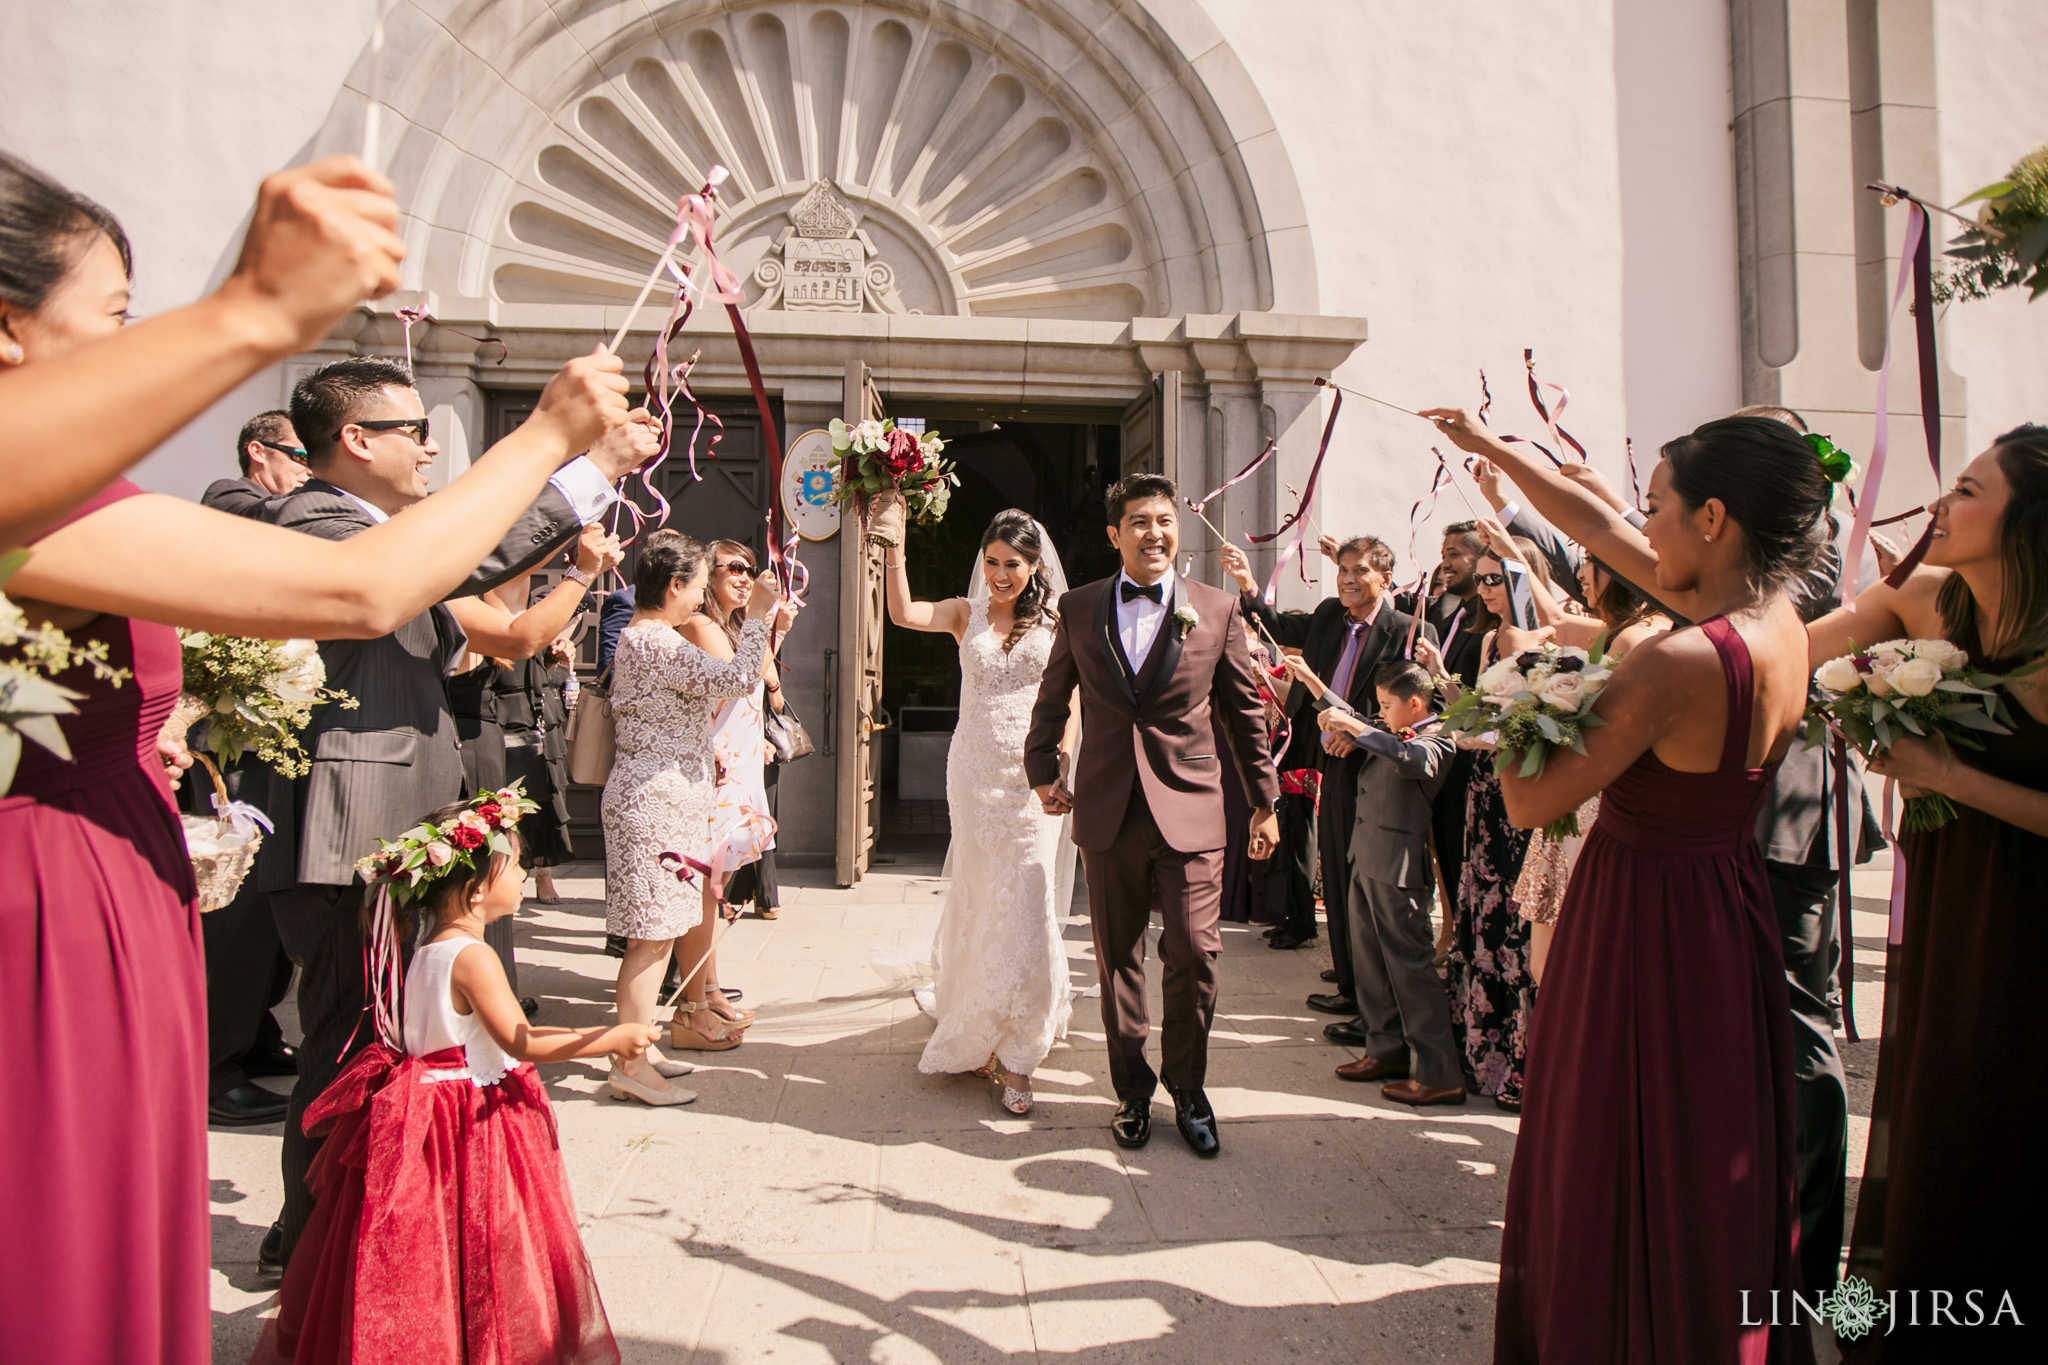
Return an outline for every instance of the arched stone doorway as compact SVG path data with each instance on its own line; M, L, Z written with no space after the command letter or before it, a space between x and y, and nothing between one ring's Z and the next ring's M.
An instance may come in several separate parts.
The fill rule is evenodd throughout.
M1232 508L1241 525L1272 521L1282 481L1301 482L1318 424L1314 379L1365 339L1362 320L1318 317L1313 249L1290 160L1248 75L1198 10L1114 0L590 0L569 6L528 0L407 0L393 6L378 84L387 170L406 209L406 290L326 349L394 349L397 307L416 306L465 331L487 328L510 345L509 359L446 331L414 331L422 387L457 471L485 434L486 390L527 387L613 331L673 226L674 204L716 161L733 172L721 201L720 254L746 282L749 326L790 435L860 407L848 365L861 365L884 402L1115 415L1157 391L1167 397L1145 421L1156 460L1188 484L1211 484L1274 435L1282 457ZM812 552L812 615L844 622L830 654L791 660L795 698L819 719L834 667L843 702L868 638L860 556ZM842 878L860 869L848 854L847 773L837 783L807 782L784 794L785 846L800 856L836 845ZM693 322L684 344L703 348L698 391L740 393L746 385L722 315ZM357 148L372 65L366 52L325 123L316 152ZM630 368L645 354L645 337L626 343Z

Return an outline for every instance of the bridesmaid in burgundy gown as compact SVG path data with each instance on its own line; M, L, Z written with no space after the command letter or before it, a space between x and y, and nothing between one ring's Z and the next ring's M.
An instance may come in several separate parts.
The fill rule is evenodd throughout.
M141 1361L204 1365L210 1354L206 1120L206 1063L203 961L192 876L155 739L176 701L181 679L180 645L171 627L104 615L71 633L74 642L106 641L110 664L134 675L118 688L74 668L60 680L86 697L61 722L73 759L68 763L29 743L0 813L0 1036L11 1040L7 1103L0 1107L0 1227L33 1231L34 1244L15 1244L0 1285L0 1336L8 1358L26 1361ZM72 516L74 520L140 491L122 480Z
M2040 963L2048 959L2048 925L2040 890L2048 881L2048 672L2037 672L2012 689L2013 733L1976 752L1943 754L1921 741L1904 741L1872 763L1872 771L1950 797L1959 816L1938 830L1904 835L1904 940L1887 955L1885 1023L1848 1269L1899 1301L1898 1320L1843 1346L1855 1362L2039 1360L2048 1301L2029 1265L2048 1217L2048 1184L2023 1165L2001 1172L2008 1159L2026 1161L2048 1123L2048 1094L2028 1066L2041 1049ZM2048 602L2025 588L2039 576L2048 533L2048 427L2028 426L2006 433L1967 466L1933 507L1935 531L1925 562L1897 590L1879 582L1812 627L1814 663L1846 653L1851 641L1874 642L1903 637L1949 639L1985 668L2002 673L2048 654ZM1933 1294L1948 1292L1955 1324L1934 1325ZM2012 1309L1997 1326L1969 1327L1973 1289L1983 1325L1997 1320L2006 1292Z
M1502 466L1542 514L1630 581L1647 585L1676 613L1703 624L1641 643L1620 667L1597 706L1605 725L1585 731L1585 752L1557 751L1538 778L1502 777L1510 819L1526 828L1566 816L1597 791L1603 800L1567 891L1530 1030L1522 1123L1508 1189L1495 1334L1495 1362L1772 1362L1811 1359L1810 1329L1770 1326L1772 1294L1797 1289L1790 1012L1775 916L1753 830L1756 813L1805 708L1806 633L1782 586L1816 561L1825 543L1824 517L1833 491L1813 452L1787 424L1755 416L1720 419L1668 444L1650 482L1646 526L1638 534L1588 492L1493 437L1469 411L1426 411L1457 444Z

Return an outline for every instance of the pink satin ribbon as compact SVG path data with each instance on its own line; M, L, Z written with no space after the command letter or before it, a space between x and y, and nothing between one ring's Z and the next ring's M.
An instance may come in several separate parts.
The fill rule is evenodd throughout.
M1569 391L1561 385L1537 379L1532 348L1524 348L1524 359L1529 393L1533 404L1559 448L1568 447L1575 451L1583 464L1588 458L1582 444L1561 427L1561 419L1570 399ZM1558 395L1554 410L1545 406L1540 390L1548 388Z
M402 957L395 926L395 915L389 882L376 882L372 902L372 921L364 942L363 965L367 994L361 1013L370 1017L377 1039L398 1052L404 1052L402 1028ZM360 1017L335 1062L345 1061L363 1022Z

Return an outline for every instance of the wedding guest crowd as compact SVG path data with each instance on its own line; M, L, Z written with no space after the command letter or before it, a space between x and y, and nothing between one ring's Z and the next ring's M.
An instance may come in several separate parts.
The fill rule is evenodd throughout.
M753 1017L718 974L720 927L748 906L775 915L775 727L787 722L776 650L798 613L748 545L655 529L634 548L630 586L601 600L597 657L617 748L602 794L608 930L619 946L615 1028L536 1028L539 998L520 995L514 929L527 873L569 860L566 698L578 624L625 552L602 518L660 438L607 350L563 365L522 425L430 496L438 441L409 367L366 354L320 364L236 436L237 470L192 503L141 492L124 472L241 382L318 344L349 311L396 288L403 250L390 184L347 156L265 180L233 273L200 302L126 327L136 257L111 213L0 153L0 548L32 551L5 586L24 616L105 653L64 676L79 696L60 724L69 754L25 746L0 804L0 1022L17 1062L0 1128L0 1230L25 1253L0 1280L0 1357L88 1362L210 1359L205 1125L283 1122L283 1206L258 1255L286 1302L258 1353L325 1352L348 1337L323 1302L414 1341L405 1269L366 1252L425 1206L351 1164L358 1140L390 1156L392 1116L411 1104L458 1165L408 1180L495 1227L528 1218L540 1234L516 1253L554 1286L549 1327L510 1326L483 1302L497 1230L434 1281L432 1331L521 1351L533 1333L615 1360L530 1062L609 1055L608 1092L655 1107L689 1103L687 1053L740 1047ZM1746 408L1667 443L1637 509L1584 463L1547 464L1464 408L1424 410L1496 514L1448 526L1434 574L1397 595L1394 550L1374 534L1325 541L1336 592L1306 612L1274 609L1237 546L1220 552L1241 611L1225 614L1233 759L1246 767L1232 863L1203 843L1146 854L1226 874L1283 952L1328 934L1331 990L1307 998L1346 1057L1335 1072L1410 1107L1488 1101L1521 1116L1502 1237L1495 1359L1796 1359L1805 1327L1749 1321L1738 1305L1835 1285L1843 1256L1883 1294L2005 1287L2048 1212L2042 1181L2023 1179L1994 1199L1958 1198L1957 1175L1982 1166L1981 1116L1957 1099L1999 1094L2017 1133L2048 1123L2040 1086L2013 1084L2009 1042L2037 1033L2030 967L2048 953L2037 888L2048 878L2048 692L2026 669L2048 657L2048 427L2006 431L1937 498L1921 563L1844 601L1841 474L1787 408ZM1853 1228L1847 1228L1849 1097L1837 1036L1852 983L1846 876L1883 842L1858 758L1799 741L1818 663L1897 637L1946 642L2005 679L2013 732L1980 752L1902 738L1869 771L1954 803L1955 820L1904 835L1868 1151ZM182 673L176 630L315 641L329 682L354 704L314 708L300 777L244 758L219 779L274 824L240 893L203 919L171 788L202 731L168 732ZM1582 742L1526 774L1439 717L1487 668L1547 642L1604 650L1613 672ZM1145 474L1109 500L1123 586L1100 606L1134 697L1225 598L1173 574L1177 490ZM1138 960L1119 964L1117 1066L1143 1070L1142 896L1124 896ZM1044 812L1066 806L1064 689L1032 749ZM1201 1156L1221 1149L1184 1035L1176 1121ZM417 925L395 923L387 839L429 858ZM1851 1346L1852 1360L1933 1359L1944 1341L1915 1320ZM1169 955L1199 986L1178 1009L1207 1033L1215 953L1176 944ZM1113 1130L1126 1148L1148 1140L1150 1089L1129 1075ZM389 949L408 985L401 1039L372 960ZM302 1047L289 1048L273 1012L295 972ZM75 415L113 390L119 415L81 427ZM187 808L211 809L213 781L186 778ZM457 849L419 832L422 821L472 833ZM148 1058L108 1084L107 1057ZM1064 619L1043 644L1070 663ZM252 1082L295 1075L288 1101Z

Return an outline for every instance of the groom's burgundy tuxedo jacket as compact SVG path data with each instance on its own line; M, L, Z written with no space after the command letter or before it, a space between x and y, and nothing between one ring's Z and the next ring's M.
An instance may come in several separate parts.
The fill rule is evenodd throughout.
M1059 625L1034 709L1024 755L1027 777L1034 787L1059 780L1059 750L1075 688L1080 688L1083 720L1081 746L1070 785L1074 795L1073 838L1081 848L1098 852L1109 848L1123 822L1135 782L1141 785L1154 820L1169 846L1184 853L1221 849L1228 843L1222 794L1223 770L1211 714L1220 719L1248 799L1254 807L1274 807L1280 789L1268 746L1263 710L1233 595L1175 576L1174 596L1147 658L1127 668L1117 634L1114 577L1075 588L1061 597ZM1184 605L1195 609L1198 623L1185 628L1172 613Z

